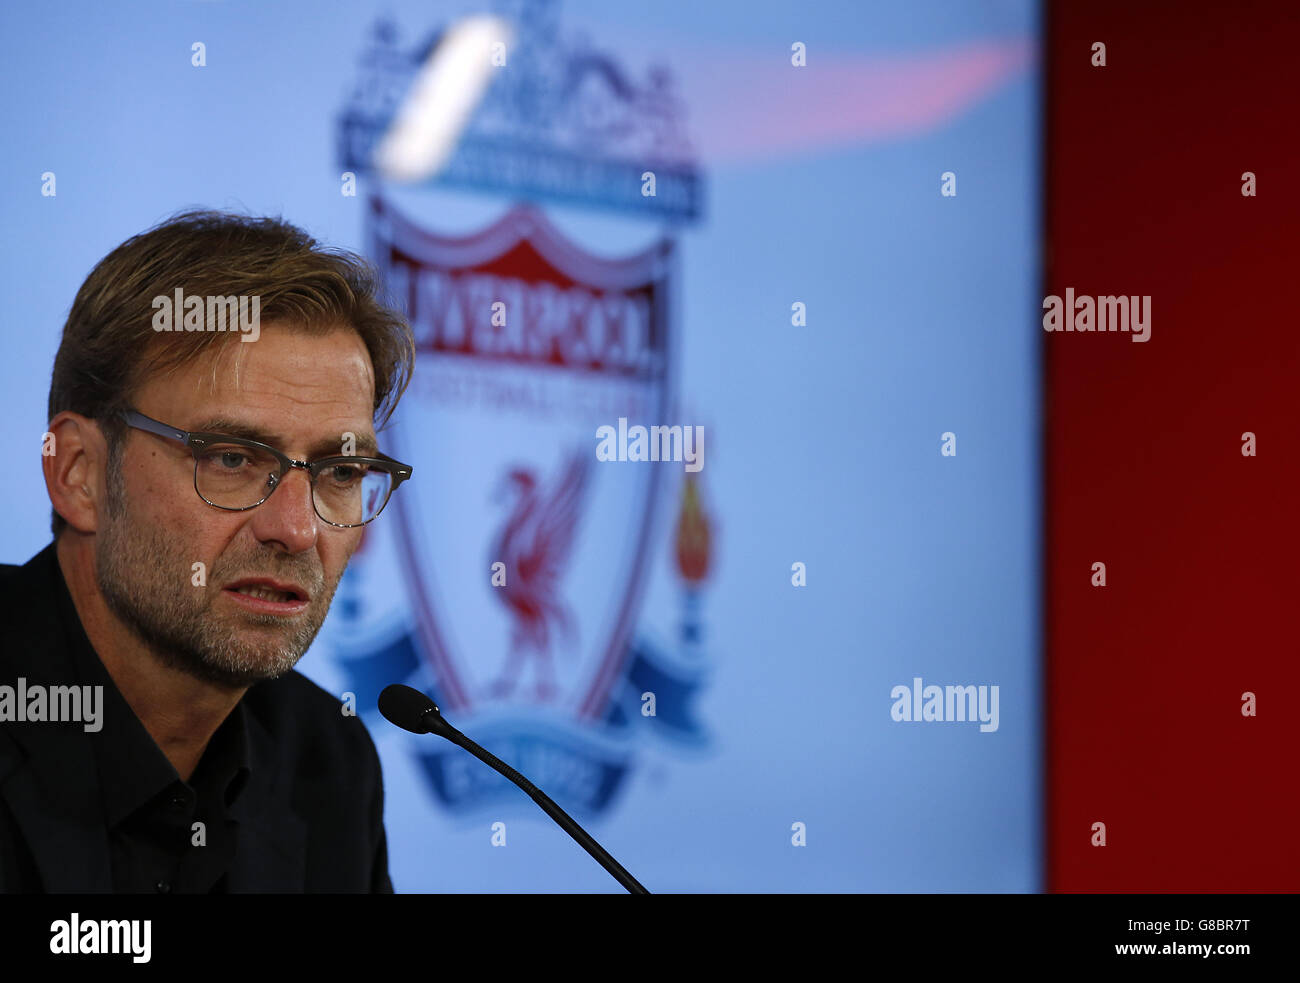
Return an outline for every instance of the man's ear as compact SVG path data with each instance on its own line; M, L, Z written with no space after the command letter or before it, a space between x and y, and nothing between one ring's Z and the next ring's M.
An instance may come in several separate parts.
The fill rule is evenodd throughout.
M104 501L106 493L107 444L97 424L89 418L69 411L62 411L50 422L43 446L42 469L52 507L78 532L91 533L98 531L97 506Z

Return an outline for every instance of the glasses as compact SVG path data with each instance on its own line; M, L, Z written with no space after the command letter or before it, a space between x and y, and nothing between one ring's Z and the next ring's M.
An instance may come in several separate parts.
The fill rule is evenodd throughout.
M412 475L412 467L377 452L375 457L335 456L311 462L297 461L264 443L219 433L184 431L148 417L129 408L120 414L128 425L186 445L195 458L194 487L200 498L210 505L227 511L245 511L258 506L270 497L292 467L309 472L314 510L329 525L348 528L366 525L382 511L395 488Z

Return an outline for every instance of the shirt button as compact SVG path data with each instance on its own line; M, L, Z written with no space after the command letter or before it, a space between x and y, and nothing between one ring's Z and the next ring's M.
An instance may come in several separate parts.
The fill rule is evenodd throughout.
M170 893L171 888L170 884L164 881L158 881L155 886L157 893L163 894Z
M185 807L185 798L179 794L173 796L170 801L171 807L178 809Z

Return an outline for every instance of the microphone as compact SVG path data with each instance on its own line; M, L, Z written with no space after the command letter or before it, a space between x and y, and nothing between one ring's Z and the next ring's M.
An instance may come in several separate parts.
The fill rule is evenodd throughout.
M478 758L522 789L566 832L632 894L649 894L647 890L579 825L552 800L522 775L457 730L442 718L439 708L427 695L411 687L392 683L382 691L378 699L378 709L385 718L398 727L417 734L433 733L445 738Z

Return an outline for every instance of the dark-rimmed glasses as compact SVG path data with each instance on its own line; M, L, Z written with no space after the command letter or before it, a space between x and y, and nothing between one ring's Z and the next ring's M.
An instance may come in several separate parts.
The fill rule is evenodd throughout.
M310 474L313 506L319 518L331 525L349 529L367 524L382 511L395 488L412 475L412 467L376 451L375 457L335 456L311 462L294 460L276 449L251 439L216 433L185 431L148 417L130 408L120 414L129 426L184 444L195 458L194 487L200 498L210 505L228 511L244 511L257 507L269 498L291 468L302 468Z

